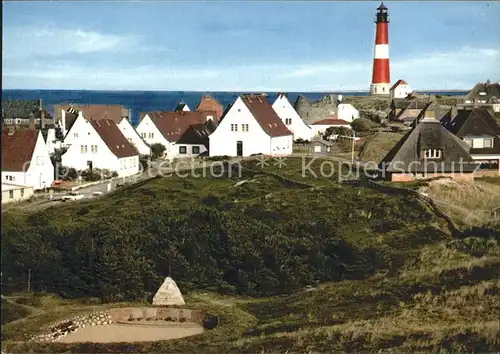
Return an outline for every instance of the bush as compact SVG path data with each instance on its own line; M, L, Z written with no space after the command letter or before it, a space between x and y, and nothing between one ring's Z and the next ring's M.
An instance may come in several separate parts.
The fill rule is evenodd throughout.
M377 126L375 123L367 119L363 118L359 118L352 121L351 125L352 129L357 132L366 132Z
M166 148L163 144L158 143L154 143L156 144L151 145L151 151L152 157L153 159L157 159L163 157L165 152Z

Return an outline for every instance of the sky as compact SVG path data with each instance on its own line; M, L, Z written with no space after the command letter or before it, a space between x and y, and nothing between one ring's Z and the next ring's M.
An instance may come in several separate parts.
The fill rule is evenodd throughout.
M333 91L368 90L371 80L375 30L374 18L379 2L289 1L232 1L15 1L3 2L3 26L2 79L3 89L55 89L197 91ZM391 80L405 79L416 90L468 90L477 82L500 80L500 2L416 2L386 2L390 18L389 29Z

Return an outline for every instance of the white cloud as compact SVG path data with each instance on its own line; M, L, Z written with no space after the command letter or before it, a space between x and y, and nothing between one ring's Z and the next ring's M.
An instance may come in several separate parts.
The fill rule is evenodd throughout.
M121 35L107 34L79 29L60 29L49 26L42 27L26 27L4 28L3 39L3 59L9 59L30 58L36 56L59 56L72 53L85 54L89 53L119 51L132 48L138 43L139 37L132 35Z
M333 61L302 64L270 64L220 67L151 65L129 66L98 66L94 64L89 66L76 62L51 61L50 63L38 62L31 62L29 67L12 64L4 65L3 78L4 88L51 88L72 89L147 90L256 91L278 90L295 91L338 91L367 90L370 84L372 64L371 60L346 62L345 60L331 60ZM499 49L464 47L452 52L423 53L418 56L403 58L396 58L391 62L392 82L404 77L414 89L468 89L478 81L490 80L498 81L500 77L499 59L500 53Z

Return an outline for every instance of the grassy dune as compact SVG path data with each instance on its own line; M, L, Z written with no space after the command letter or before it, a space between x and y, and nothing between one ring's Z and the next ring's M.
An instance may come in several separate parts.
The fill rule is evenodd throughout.
M500 263L499 237L472 235L466 238L452 238L444 221L434 215L415 198L386 195L373 190L337 184L335 176L324 178L304 178L307 183L324 187L319 190L290 183L268 175L247 173L240 178L176 178L156 179L135 188L126 188L102 199L52 208L30 216L7 213L4 218L2 242L19 241L14 231L28 221L35 226L28 235L34 235L46 219L57 225L42 235L47 242L61 234L54 247L67 247L69 253L90 252L85 243L79 244L80 233L68 245L63 241L72 235L72 227L87 231L90 225L98 229L100 238L114 237L105 225L118 223L120 230L128 229L116 239L122 249L134 250L136 259L154 254L148 249L162 249L154 243L165 238L174 244L179 236L188 244L191 232L201 232L202 238L193 240L197 245L203 240L211 241L214 234L227 232L234 244L211 248L206 244L197 249L198 257L184 258L177 256L183 267L176 268L174 276L185 296L186 306L220 316L220 327L193 337L159 342L99 344L88 343L72 344L23 342L29 337L44 330L55 321L104 308L145 304L145 300L111 301L107 298L80 296L70 299L47 293L10 293L6 298L11 307L22 306L26 313L18 313L2 326L2 348L10 353L48 352L57 353L148 353L153 352L172 353L371 352L412 352L419 351L462 352L492 352L499 348L500 284L497 273ZM122 262L120 272L154 287L164 274L151 276L152 268L134 260ZM301 159L289 159L287 167L268 165L264 169L301 181ZM238 266L242 275L248 277L244 286L217 273L233 261L247 260ZM174 233L150 231L158 218L163 223L182 222L181 215L194 216ZM279 295L254 296L249 293L268 282L285 290ZM3 256L13 246L6 242L2 254L2 270L6 261L26 261ZM210 280L226 287L217 287L198 275L203 270L210 273ZM212 252L218 256L219 268L207 263ZM122 285L128 290L130 280L122 276L116 286ZM225 230L223 220L234 218L237 222ZM338 261L340 267L334 272L325 270ZM79 268L78 276L84 278L84 268ZM56 290L70 291L61 284ZM138 274L134 269L141 269L146 275ZM70 249L75 243L81 251ZM345 243L351 248L337 248ZM250 253L263 252L254 258ZM243 179L249 182L236 186Z

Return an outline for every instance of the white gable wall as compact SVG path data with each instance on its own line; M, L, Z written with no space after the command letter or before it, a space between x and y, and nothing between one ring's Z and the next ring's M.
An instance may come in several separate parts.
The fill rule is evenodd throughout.
M409 85L407 84L400 84L390 93L392 94L392 98L406 98L412 91Z
M271 154L271 138L262 128L253 116L242 100L238 97L234 104L227 113L225 117L219 124L216 129L209 137L209 156L237 156L237 141L242 141L243 145L243 156L248 156L259 153L266 154ZM231 131L231 124L237 124L237 131ZM242 124L248 124L248 131L243 131Z
M342 103L338 105L337 118L348 122L352 122L355 119L359 118L359 111L351 104Z
M66 153L62 157L62 166L73 168L77 170L87 170L89 166L87 162L92 161L92 168L103 169L117 172L120 177L136 174L139 172L139 156L124 157L120 159L113 154L101 137L93 127L89 121L83 119L83 124L78 124L78 130L73 129L77 123L77 121L69 133L78 132L77 136L72 136L70 145ZM93 150L92 146L97 146Z
M150 155L151 151L150 148L143 140L127 119L122 119L118 126L123 135L132 143L134 147L138 150L139 154L146 155Z
M164 145L166 149L165 152L169 157L173 151L173 143L171 143L167 140L156 126L147 113L137 127L136 131L143 140L150 146L158 143Z
M32 158L30 162L29 167L26 171L18 171L12 172L6 171L2 171L2 181L4 182L30 186L37 190L50 187L54 179L54 167L50 159L50 156L41 131L38 134L36 143Z
M64 137L63 146L68 147L72 145L75 141L80 141L80 139L84 137L85 134L88 134L88 128L86 128L87 124L89 124L87 120L85 119L81 113L80 113L76 120L71 128Z
M286 96L280 95L273 104L273 108L277 114L289 130L293 133L294 139L310 140L313 136L313 132L310 126L305 123L290 103Z

